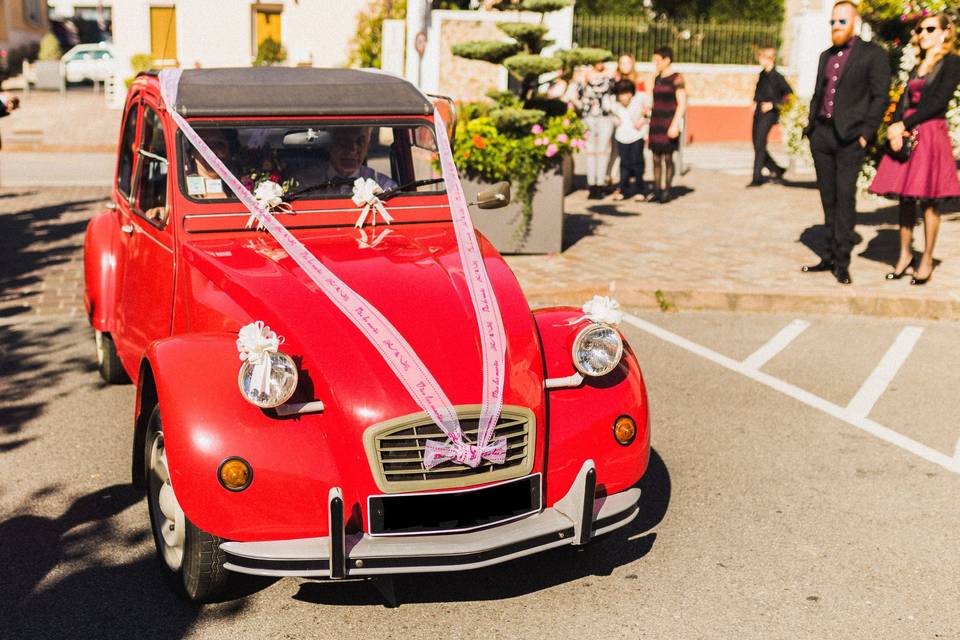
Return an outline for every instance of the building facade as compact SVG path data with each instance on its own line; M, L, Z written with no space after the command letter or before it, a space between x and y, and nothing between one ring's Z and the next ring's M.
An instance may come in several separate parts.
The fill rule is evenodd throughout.
M259 44L269 37L280 43L288 53L285 64L324 67L345 66L350 52L350 44L355 32L358 13L368 4L368 0L281 0L265 3L236 0L113 0L111 10L114 43L123 76L133 54L149 54L155 66L208 67L249 66L256 56Z
M10 51L14 49L35 45L47 30L48 26L46 4L41 0L0 0L0 50Z

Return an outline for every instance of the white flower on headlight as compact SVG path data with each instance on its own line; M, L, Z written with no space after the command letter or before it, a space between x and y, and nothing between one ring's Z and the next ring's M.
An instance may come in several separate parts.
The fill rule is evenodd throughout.
M623 342L618 330L606 324L596 323L584 328L576 337L573 347L573 363L578 372L586 376L595 377L603 376L611 372L620 362L623 352Z
M261 321L257 321L241 328L238 335L237 344L240 360L244 362L237 377L241 393L247 401L261 408L274 408L287 402L296 389L298 381L298 373L296 365L289 356L278 350L282 340Z
M592 299L585 303L582 307L584 314L584 318L596 323L603 323L616 326L621 323L623 314L617 301L607 296L603 296L595 295Z

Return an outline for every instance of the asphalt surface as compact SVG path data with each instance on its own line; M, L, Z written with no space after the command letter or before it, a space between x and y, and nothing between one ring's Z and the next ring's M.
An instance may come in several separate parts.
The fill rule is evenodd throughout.
M958 436L960 325L946 322L750 314L638 312L624 328L643 366L651 400L654 451L637 522L578 551L568 547L475 572L399 577L394 582L399 607L391 608L369 582L326 583L308 580L241 581L230 600L201 608L178 600L162 579L149 533L145 500L128 485L133 387L102 385L95 370L92 334L79 318L11 317L0 330L0 638L368 638L582 638L951 638L960 635L958 467L951 466ZM877 391L875 369L908 326L916 338L865 417L888 431L867 432L851 411L831 415L825 408L844 407L867 386ZM810 323L755 373L740 366L794 320ZM917 443L934 461L901 445Z

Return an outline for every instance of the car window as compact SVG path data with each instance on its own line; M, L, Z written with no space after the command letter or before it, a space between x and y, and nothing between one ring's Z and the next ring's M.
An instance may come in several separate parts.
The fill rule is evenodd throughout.
M128 111L123 128L123 132L118 157L117 188L125 197L129 197L130 193L134 160L137 125L137 118L139 111L139 102L135 102Z
M137 175L136 188L137 192L136 203L138 212L151 221L159 225L165 224L167 217L167 180L168 168L166 147L162 122L154 109L145 105L142 121L140 144L138 151Z
M416 181L440 177L436 163L436 146L432 129L422 124L330 124L321 120L309 123L285 124L264 123L232 126L195 125L197 133L247 188L254 192L263 181L272 181L280 185L285 196L307 199L345 198L352 196L352 182L358 177L373 178L385 192ZM184 140L181 188L188 197L202 201L233 199L233 195L198 153ZM441 193L443 183L408 187L410 193Z

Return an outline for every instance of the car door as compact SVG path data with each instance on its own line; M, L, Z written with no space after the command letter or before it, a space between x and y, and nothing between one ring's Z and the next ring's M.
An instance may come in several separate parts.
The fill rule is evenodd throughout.
M125 238L125 260L118 310L118 326L115 338L118 354L129 371L137 371L144 350L153 340L170 335L174 282L174 251L173 226L170 222L168 142L164 124L152 99L143 99L131 197L121 214L123 223L121 230Z

